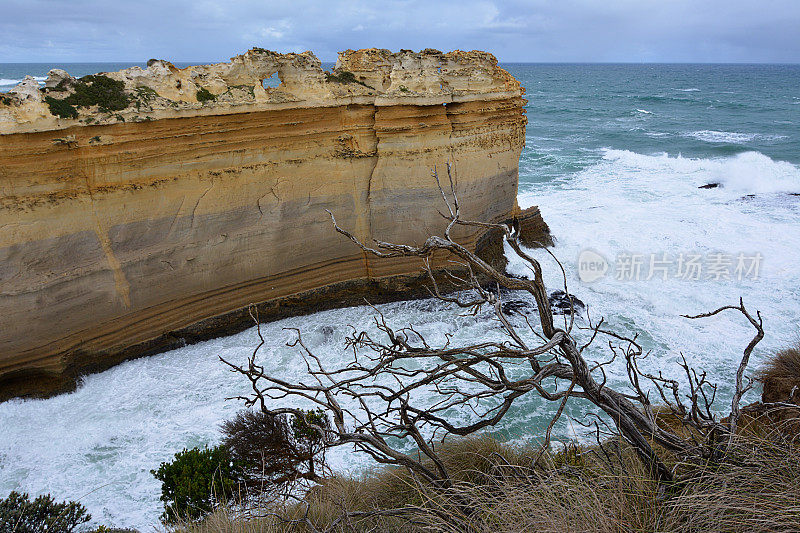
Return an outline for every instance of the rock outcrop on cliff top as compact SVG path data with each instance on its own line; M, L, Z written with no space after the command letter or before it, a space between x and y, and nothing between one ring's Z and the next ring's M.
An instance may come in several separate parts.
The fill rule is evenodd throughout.
M396 298L420 287L420 263L409 260L384 260L368 257L333 231L326 208L359 238L414 243L442 230L441 199L430 172L451 163L464 216L487 221L505 220L516 213L518 159L524 143L524 89L486 52L463 52L362 50L342 52L333 71L325 72L312 52L285 55L255 48L225 63L179 69L163 60L79 81L55 69L42 90L32 78L0 98L0 398L67 389L80 373L105 368L120 361L246 327L250 322L246 306L257 303L262 319L360 302L366 293L374 302ZM486 247L487 240L480 232L464 230L458 237L469 247ZM276 87L263 87L276 74Z

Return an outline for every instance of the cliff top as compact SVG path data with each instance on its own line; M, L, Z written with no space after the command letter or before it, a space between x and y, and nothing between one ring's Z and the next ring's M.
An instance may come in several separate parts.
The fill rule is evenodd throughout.
M30 75L6 94L0 93L0 134L61 129L77 125L106 124L129 121L135 122L186 116L222 114L291 107L319 107L352 103L382 105L428 105L470 100L504 98L524 95L524 90L516 79L498 65L495 57L488 52L458 50L446 53L431 49L415 52L408 50L393 52L383 49L347 50L339 53L335 67L329 73L323 70L319 59L311 52L283 54L259 48L254 48L228 62L179 68L164 60L149 60L147 68L131 67L120 71L87 76L77 79L60 69L51 70L43 88Z

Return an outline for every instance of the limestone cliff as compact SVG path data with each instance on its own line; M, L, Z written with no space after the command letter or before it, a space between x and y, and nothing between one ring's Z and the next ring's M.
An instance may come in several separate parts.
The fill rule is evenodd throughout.
M341 53L333 71L326 73L313 53L279 54L255 48L225 63L180 69L163 60L105 75L122 89L124 108L99 101L96 106L74 96L92 84L53 70L44 90L28 80L0 99L0 399L67 389L81 372L103 369L126 358L151 353L247 326L247 304L258 304L262 317L274 317L358 302L367 293L376 302L398 297L418 286L419 262L370 258L333 232L326 209L335 213L340 224L362 238L416 243L441 230L440 197L430 172L451 162L463 211L468 217L489 221L505 220L516 211L518 159L524 142L524 90L488 53L480 52L349 50ZM465 230L459 238L474 248L483 235ZM54 105L74 104L64 118L53 115ZM266 89L261 83L277 73L279 86Z

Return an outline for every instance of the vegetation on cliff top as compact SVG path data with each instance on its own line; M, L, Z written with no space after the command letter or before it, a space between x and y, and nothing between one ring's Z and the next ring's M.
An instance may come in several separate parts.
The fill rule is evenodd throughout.
M437 446L437 456L452 477L453 485L443 492L402 467L384 468L360 477L330 476L320 479L318 485L301 499L263 499L257 507L222 504L200 522L186 521L174 525L182 533L396 532L513 533L520 531L594 533L647 532L698 533L712 531L726 533L759 533L795 532L800 521L800 409L784 402L777 404L755 404L744 409L741 425L721 460L687 464L685 456L661 451L671 470L684 472L682 479L666 484L657 481L637 457L636 449L619 436L588 445L566 442L556 451L544 451L537 445L502 444L486 433L446 441ZM781 351L766 364L760 375L800 383L800 367L795 366L798 348ZM662 409L661 422L689 438L698 436L672 414ZM779 391L766 381L763 396L772 397Z
M138 87L134 90L134 95L133 102L137 110L140 111L143 106L149 106L153 100L159 98L159 94L153 89L149 87L144 86Z
M168 524L180 519L193 520L200 518L210 512L221 503L234 498L237 483L240 477L240 465L234 462L227 448L221 445L211 448L202 448L185 449L176 454L173 461L161 463L158 469L150 472L163 483L161 499L166 504L162 519Z
M126 94L124 82L99 74L85 76L75 81L62 80L56 90L61 91L68 90L72 91L70 95L61 99L55 98L49 95L45 97L45 101L48 105L52 114L64 118L77 118L78 114L76 108L96 106L103 112L119 111L126 108L130 102L130 97Z
M355 74L349 71L339 71L337 72L325 72L325 78L327 82L331 82L343 84L353 84L353 83L361 85L370 89L375 89L357 78L356 78Z
M225 439L217 447L185 449L176 454L173 461L162 463L158 469L150 472L163 483L161 499L166 507L161 519L168 524L201 519L225 503L242 504L255 501L261 503L293 489L301 484L307 487L312 483L320 481L324 462L324 451L321 440L312 426L327 425L320 411L308 411L302 416L272 416L266 413L247 410L237 414L235 418L223 424L222 428Z
M196 97L199 102L203 103L216 100L217 97L207 89L202 86L196 93Z
M0 499L0 532L5 533L70 533L83 524L91 520L91 516L87 512L86 508L77 502L56 502L51 495L41 495L32 500L27 493L19 493L14 491L4 499Z
M764 384L763 402L791 402L800 403L800 345L779 351L764 367L758 374L759 380Z
M184 523L178 530L186 533L371 532L515 533L521 531L564 533L672 532L677 533L723 532L728 533L796 531L800 518L800 446L776 435L743 438L732 443L730 461L721 466L698 466L686 482L663 486L656 482L642 466L631 447L619 440L605 441L602 447L566 444L560 451L541 455L537 448L502 444L484 434L440 445L440 456L456 480L451 491L438 491L401 468L385 469L363 477L328 477L300 503L276 503L246 514L234 507L222 507L199 523ZM342 520L344 508L351 512L350 519ZM464 504L470 508L466 516L461 508ZM397 510L387 514L380 510Z
M63 118L78 118L78 112L76 108L65 99L57 99L50 96L45 96L44 102L48 104L51 114Z

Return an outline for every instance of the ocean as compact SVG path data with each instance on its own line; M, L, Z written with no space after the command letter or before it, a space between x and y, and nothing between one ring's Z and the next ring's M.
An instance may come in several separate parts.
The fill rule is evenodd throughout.
M506 68L526 86L528 125L520 166L519 205L538 205L557 242L552 251L563 264L571 291L588 306L578 323L585 324L587 314L622 332L636 333L651 355L644 361L644 369L671 371L681 354L720 383L718 408L723 412L732 395L730 384L743 349L754 333L740 315L728 314L696 322L680 317L743 301L751 311L761 310L767 335L754 354L753 369L772 352L800 340L800 65L604 65L506 64ZM0 497L13 490L51 494L60 499L81 499L98 523L152 530L161 511L160 486L149 472L182 448L218 443L219 425L241 406L224 398L247 392L248 384L224 368L217 356L243 362L257 343L256 329L252 330L125 363L103 373L87 376L77 391L46 400L15 400L0 404ZM334 310L262 325L267 340L261 360L288 378L303 376L304 366L296 351L284 345L292 336L283 327L299 327L312 350L327 364L341 363L347 355L341 344L350 327L371 329L372 310L366 306ZM487 312L470 318L433 300L419 300L378 306L393 326L413 324L435 341L452 334L455 343L499 335ZM501 437L520 441L540 438L554 407L532 398L518 402L495 433ZM582 426L588 407L576 401L556 429L557 438L587 438ZM332 467L339 472L359 472L373 466L365 456L342 449L330 455ZM42 77L51 66L0 65L0 79L19 79L26 73ZM549 290L561 288L561 272L546 252L532 252L542 261ZM75 75L117 69L129 65L62 66ZM588 257L607 265L605 274L589 276L581 259ZM616 364L608 374L611 386L624 381L624 367ZM608 349L597 344L588 357L608 359ZM521 263L512 259L510 271L525 274ZM757 400L756 389L744 401Z

